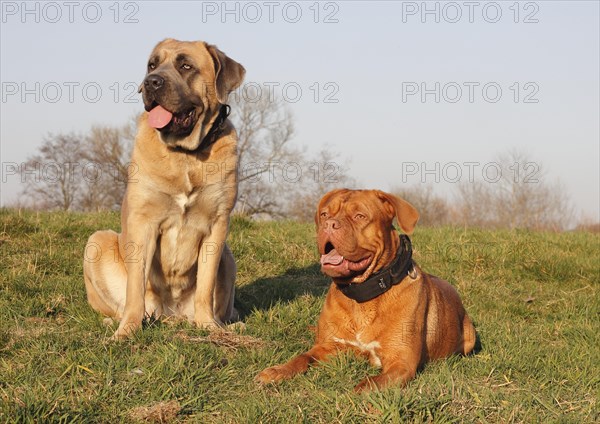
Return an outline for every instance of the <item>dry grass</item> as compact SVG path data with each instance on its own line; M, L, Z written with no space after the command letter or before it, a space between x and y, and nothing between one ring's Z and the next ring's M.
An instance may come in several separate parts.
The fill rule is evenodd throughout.
M136 407L129 411L128 415L132 420L140 422L157 423L169 423L175 420L181 409L179 402L175 401L169 401L167 402L159 402L149 406L142 406Z

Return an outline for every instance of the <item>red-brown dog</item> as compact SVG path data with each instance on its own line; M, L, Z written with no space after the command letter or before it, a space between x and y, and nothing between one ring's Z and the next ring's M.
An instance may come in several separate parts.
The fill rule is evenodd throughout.
M327 360L329 355L337 351L350 348L369 357L371 364L382 368L382 373L374 377L368 377L354 388L358 391L384 387L396 383L404 384L415 376L417 370L428 361L456 354L468 354L474 348L476 335L474 327L464 308L456 291L448 282L425 273L412 261L410 240L404 235L399 235L392 225L395 217L405 234L411 234L419 217L414 207L398 197L376 190L352 190L342 189L330 192L321 199L316 216L322 271L333 279L318 324L315 344L309 351L294 358L285 364L265 369L256 378L259 383L269 383L289 378L304 371L314 362Z

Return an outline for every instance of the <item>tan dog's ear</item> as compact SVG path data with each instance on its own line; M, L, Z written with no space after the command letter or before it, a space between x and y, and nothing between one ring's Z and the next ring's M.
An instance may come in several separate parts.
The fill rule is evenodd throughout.
M206 47L213 59L215 70L215 90L218 101L222 104L226 103L229 93L240 86L244 78L246 70L243 66L227 56L215 46L205 43Z
M419 218L419 213L410 203L394 195L377 190L376 193L380 199L391 206L390 215L393 220L394 215L397 219L398 223L404 232L408 235L412 234Z
M318 227L319 216L321 210L323 205L327 203L333 197L341 193L351 191L348 189L342 188L344 189L335 189L325 194L321 199L318 204L317 209L315 216L315 223Z

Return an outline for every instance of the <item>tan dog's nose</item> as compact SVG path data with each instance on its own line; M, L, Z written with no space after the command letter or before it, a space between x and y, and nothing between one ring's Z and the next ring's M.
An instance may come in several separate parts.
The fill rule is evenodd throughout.
M148 75L145 79L143 83L144 85L147 89L151 89L155 91L163 87L165 81L164 78L159 75Z
M341 228L341 225L338 219L328 219L323 223L324 229L327 233L330 233Z

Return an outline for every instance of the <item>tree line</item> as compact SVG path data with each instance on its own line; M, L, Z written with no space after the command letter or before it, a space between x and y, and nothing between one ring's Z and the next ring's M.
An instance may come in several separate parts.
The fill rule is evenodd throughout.
M293 142L295 131L293 114L282 99L267 95L251 102L241 96L232 103L232 120L238 133L239 177L239 192L235 213L265 219L289 218L303 220L312 218L314 205L325 192L340 186L352 186L354 183L335 153L327 151L311 154ZM15 206L46 210L87 211L116 210L120 208L128 180L134 181L136 169L129 161L134 142L138 116L121 126L93 126L85 134L69 133L47 134L42 141L40 148L20 167L21 179L25 184L20 197Z
M356 181L348 175L348 160L335 152L324 150L312 155L294 141L296 133L293 114L282 99L269 96L251 102L238 95L232 104L232 119L238 133L239 174L239 190L235 213L259 219L290 219L308 221L313 219L315 206L322 195L333 188L357 186ZM118 127L94 126L85 134L66 133L48 134L35 154L31 155L21 169L24 190L16 206L50 210L87 211L116 210L120 208L128 179L135 178L135 170L129 161L136 131L137 117ZM478 180L458 183L444 196L436 193L431 185L396 186L391 191L412 203L421 212L420 225L430 226L455 225L488 228L520 228L557 231L573 228L576 217L568 193L559 181L548 183L542 166L537 164L535 180L514 177L527 174L526 165L534 162L523 153L512 151L497 156L494 162L499 168L499 178L493 182ZM584 222L579 227L598 232L597 222Z
M515 150L497 155L493 163L497 171L497 177L490 181L483 178L456 183L448 196L443 197L436 193L431 185L422 185L406 187L396 187L394 192L412 203L421 213L420 224L430 226L453 225L495 229L499 228L559 231L575 228L577 219L570 197L560 181L548 182L546 174L541 164L534 162L524 153ZM534 165L536 169L534 177L528 168Z

